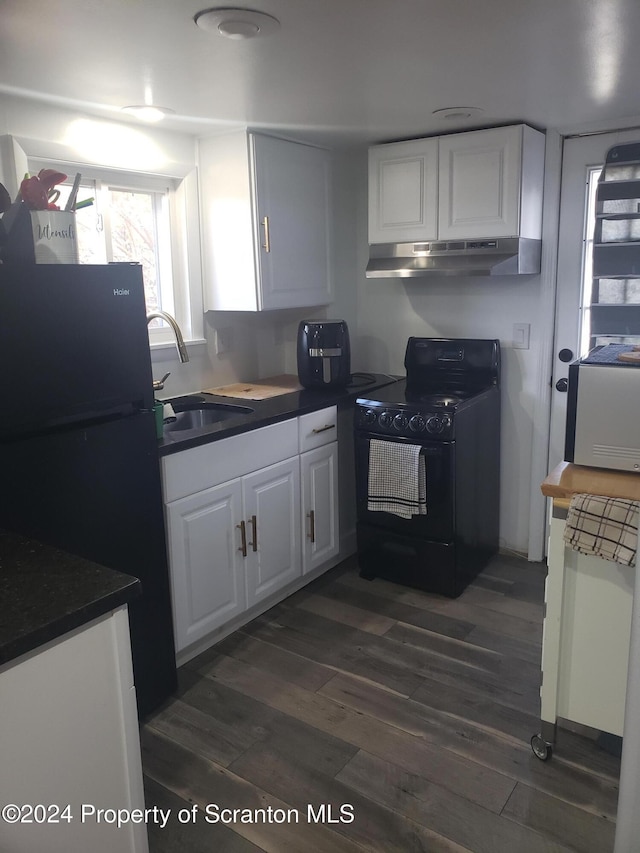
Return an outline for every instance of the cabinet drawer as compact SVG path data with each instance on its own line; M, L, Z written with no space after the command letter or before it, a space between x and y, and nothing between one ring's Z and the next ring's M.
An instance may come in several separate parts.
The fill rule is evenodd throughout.
M314 412L300 416L298 420L299 424L299 449L300 453L316 448L337 440L337 408L333 406Z
M289 420L216 441L162 458L163 491L165 504L175 500L241 476L297 455L298 451L297 418Z

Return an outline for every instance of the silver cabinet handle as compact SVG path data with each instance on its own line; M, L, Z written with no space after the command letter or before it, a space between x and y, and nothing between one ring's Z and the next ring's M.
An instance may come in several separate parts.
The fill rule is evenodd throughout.
M312 433L314 434L318 434L328 430L334 429L337 426L334 424L328 424L320 428L316 428L312 429Z
M307 518L309 519L310 523L310 531L307 535L311 542L315 544L315 514L314 510L310 510L307 514Z
M247 551L246 530L245 521L243 520L235 527L241 530L241 546L237 550L241 551L243 557L247 557Z
M270 244L269 221L269 216L264 216L262 220L262 224L264 231L264 242L261 247L268 253L270 253Z
M251 545L253 551L257 552L258 548L257 537L257 519L256 515L252 515L250 521L252 528L252 540L249 544Z

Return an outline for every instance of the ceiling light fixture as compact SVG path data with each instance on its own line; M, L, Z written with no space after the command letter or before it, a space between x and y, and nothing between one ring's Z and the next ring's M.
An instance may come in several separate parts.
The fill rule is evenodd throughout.
M168 108L149 105L131 105L120 108L122 111L132 115L144 121L152 123L158 122L168 115L175 112Z
M197 13L194 17L194 21L198 27L208 32L213 32L234 40L243 40L273 33L279 29L280 23L277 19L264 13L248 9L234 8L211 8Z
M471 119L479 115L484 111L480 108L474 107L450 107L436 110L432 112L433 116L451 121L460 120L462 121Z

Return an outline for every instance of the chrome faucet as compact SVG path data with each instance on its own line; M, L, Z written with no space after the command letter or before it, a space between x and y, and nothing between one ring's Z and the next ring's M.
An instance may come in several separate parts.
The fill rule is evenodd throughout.
M175 336L178 353L181 363L185 363L189 361L189 356L179 327L175 319L169 313L162 311L155 311L147 314L147 324L152 320L157 318L163 320L169 324L173 331ZM161 380L154 380L153 385L154 391L163 390L164 383L170 374L166 373Z

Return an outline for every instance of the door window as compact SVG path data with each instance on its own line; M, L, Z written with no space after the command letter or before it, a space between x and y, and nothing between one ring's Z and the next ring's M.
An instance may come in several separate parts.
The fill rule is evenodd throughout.
M628 247L640 253L640 198L609 198L619 192L614 188L619 183L621 196L628 194L626 190L631 181L640 183L640 165L621 165L607 168L605 174L601 166L588 168L586 207L581 308L580 355L584 355L595 346L610 343L640 344L640 277L626 274L628 267L623 257L607 262L608 275L594 275L594 253L601 251L609 253Z

